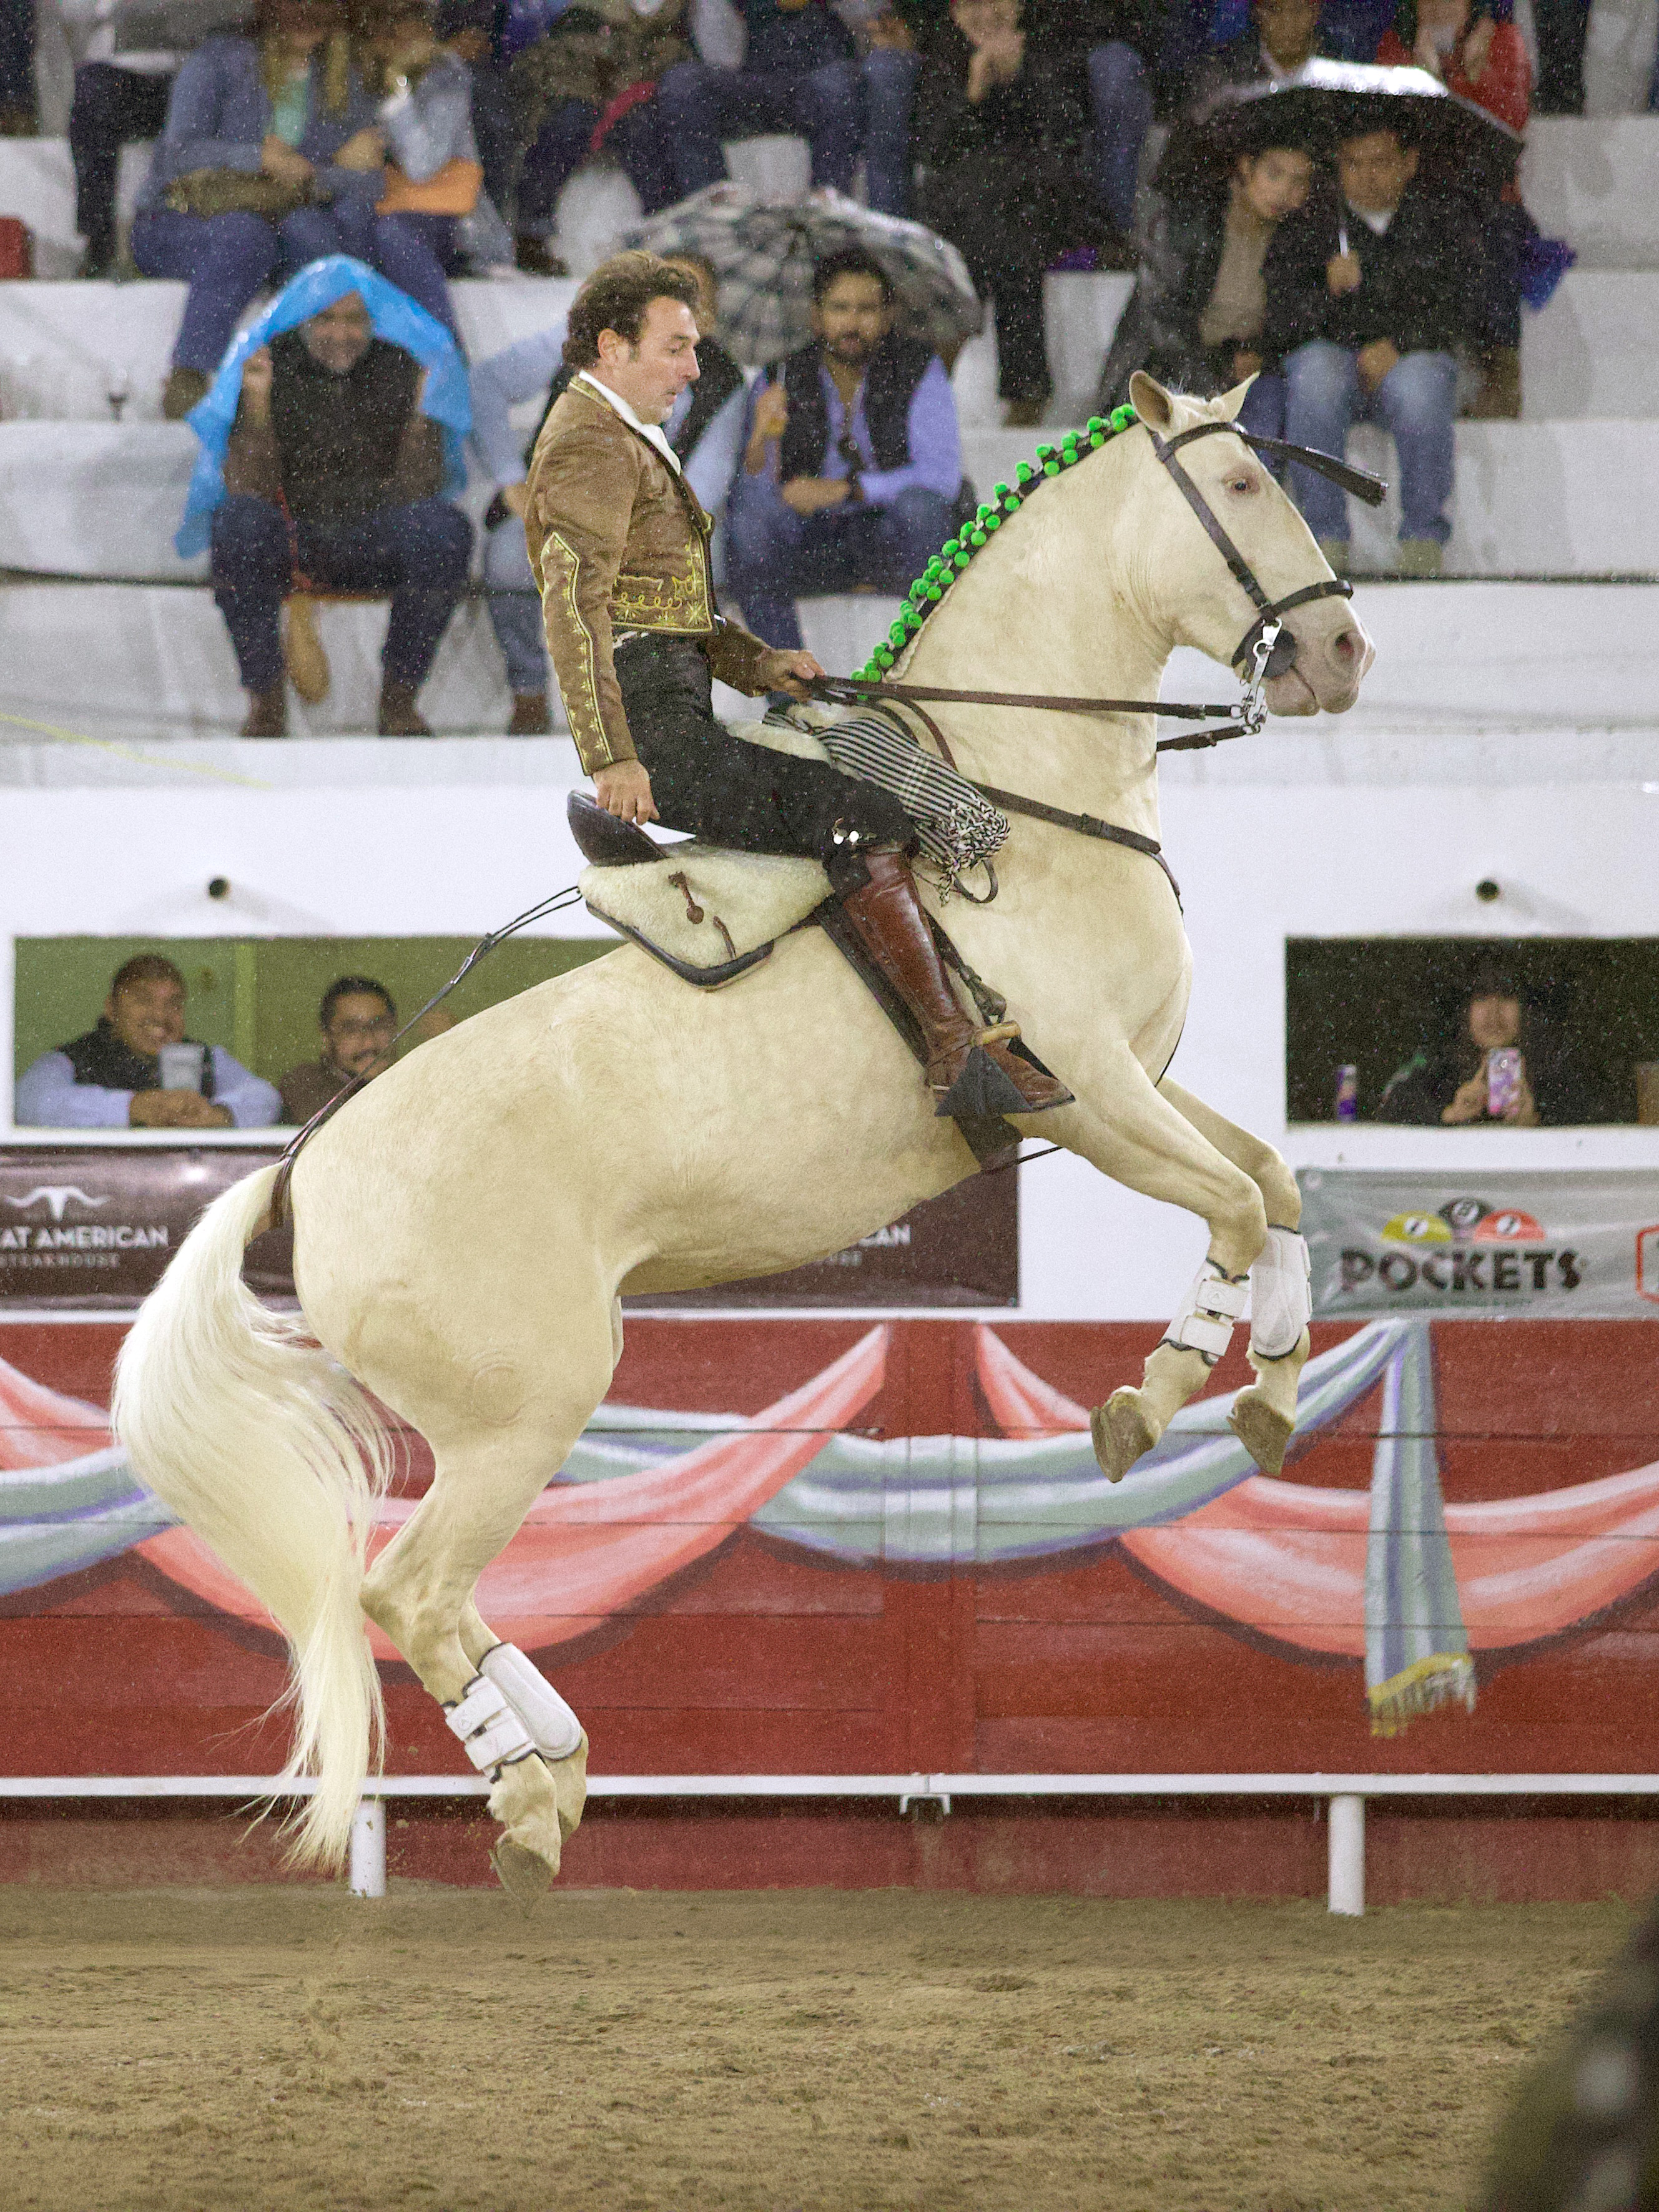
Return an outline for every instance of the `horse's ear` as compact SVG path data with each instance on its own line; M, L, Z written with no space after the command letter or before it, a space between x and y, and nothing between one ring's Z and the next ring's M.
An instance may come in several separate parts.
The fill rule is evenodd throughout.
M1212 404L1214 412L1219 420L1236 421L1256 378L1254 373L1231 391L1217 398Z
M1137 370L1130 378L1129 398L1141 422L1160 431L1167 431L1174 422L1175 409L1171 394L1145 372Z

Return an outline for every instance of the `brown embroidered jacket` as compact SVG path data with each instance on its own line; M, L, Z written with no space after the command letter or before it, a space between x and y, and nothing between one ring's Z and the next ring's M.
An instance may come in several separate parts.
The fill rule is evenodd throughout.
M530 563L540 587L546 643L582 765L586 773L635 757L613 665L615 629L659 631L701 639L716 678L752 695L765 689L757 669L766 645L717 614L708 550L712 522L688 483L604 399L577 381L558 399L539 435L528 477L525 522Z

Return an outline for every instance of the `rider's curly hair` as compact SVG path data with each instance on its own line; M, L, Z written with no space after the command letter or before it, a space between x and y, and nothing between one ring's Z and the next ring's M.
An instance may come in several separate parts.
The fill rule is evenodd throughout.
M562 359L572 370L591 368L599 360L598 340L603 331L611 329L631 343L638 342L650 304L658 298L669 298L695 310L699 301L699 281L690 269L641 249L617 254L599 265L580 289L570 311Z

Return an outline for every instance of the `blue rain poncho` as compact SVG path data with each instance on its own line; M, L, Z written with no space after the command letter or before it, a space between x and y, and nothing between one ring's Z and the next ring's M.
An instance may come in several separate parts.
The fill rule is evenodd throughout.
M207 550L211 514L225 496L223 462L240 402L243 369L248 358L273 338L309 319L343 295L355 292L363 299L375 335L407 350L428 372L421 410L441 427L445 461L444 495L454 498L465 487L466 473L462 448L471 419L469 381L464 360L453 334L397 286L352 256L331 255L312 263L300 271L228 351L206 395L186 417L202 443L174 544L180 556L190 557Z

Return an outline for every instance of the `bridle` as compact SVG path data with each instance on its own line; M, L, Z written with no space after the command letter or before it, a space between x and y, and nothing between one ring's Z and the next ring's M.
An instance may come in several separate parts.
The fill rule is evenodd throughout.
M1271 600L1247 560L1178 457L1182 448L1208 435L1234 434L1258 453L1295 459L1372 507L1381 504L1388 489L1382 480L1323 452L1246 431L1232 422L1206 422L1166 439L1145 422L1155 455L1170 476L1257 612L1230 659L1246 686L1243 697L1231 704L1176 702L962 690L864 678L826 678L813 683L814 694L841 705L877 701L987 705L1096 715L1137 714L1204 722L1219 717L1219 726L1158 742L1158 752L1207 748L1234 738L1258 734L1265 722L1264 683L1289 670L1295 643L1285 630L1283 617L1298 607L1329 597L1352 599L1352 586L1346 578L1332 577ZM921 715L951 766L950 750L932 717ZM1288 642L1291 654L1280 659L1281 647Z
M1352 583L1334 576L1272 600L1204 494L1178 458L1182 448L1208 435L1234 434L1259 453L1292 459L1375 507L1387 496L1383 481L1325 453L1246 431L1232 422L1206 422L1166 439L1144 421L1153 449L1257 612L1231 659L1245 687L1243 697L1231 705L971 691L860 677L815 680L813 695L842 705L873 703L902 727L901 718L881 702L898 702L922 721L947 765L956 767L948 739L923 703L981 705L1092 715L1141 714L1215 724L1157 744L1157 752L1205 749L1235 738L1258 734L1266 722L1265 684L1291 668L1296 643L1283 618L1297 608L1328 598L1352 599ZM975 787L994 805L1140 851L1156 860L1180 895L1157 841L1089 816L1070 812L977 781ZM987 866L995 897L995 874Z

